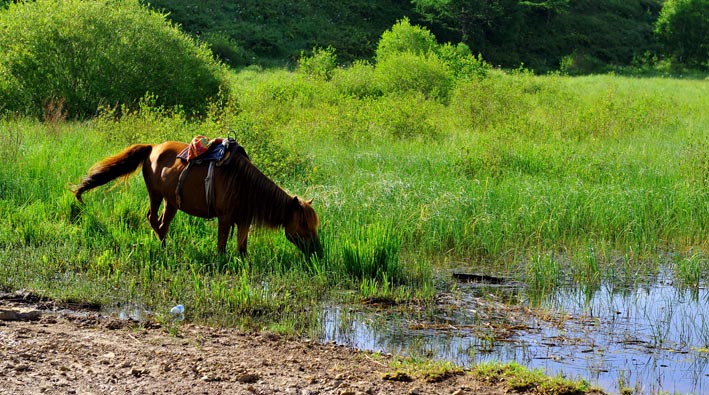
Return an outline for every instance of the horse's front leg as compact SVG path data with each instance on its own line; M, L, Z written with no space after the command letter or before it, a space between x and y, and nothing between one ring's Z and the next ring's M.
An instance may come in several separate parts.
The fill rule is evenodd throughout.
M246 255L247 251L247 246L248 236L250 229L250 223L242 223L237 225L237 229L238 251L242 256Z
M233 225L232 221L225 218L219 217L218 220L218 242L217 247L218 253L223 254L226 252L226 247L228 239L229 238L231 229Z

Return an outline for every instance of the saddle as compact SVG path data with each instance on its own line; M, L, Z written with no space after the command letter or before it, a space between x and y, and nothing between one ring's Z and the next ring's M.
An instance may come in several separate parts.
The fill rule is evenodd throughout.
M193 166L208 163L209 165L207 175L204 180L208 217L215 204L213 180L213 175L215 166L221 166L229 164L236 155L241 155L249 159L245 150L233 137L209 139L200 135L193 138L189 145L176 156L188 164L180 174L176 191L176 197L177 207L180 209L183 184L188 174Z

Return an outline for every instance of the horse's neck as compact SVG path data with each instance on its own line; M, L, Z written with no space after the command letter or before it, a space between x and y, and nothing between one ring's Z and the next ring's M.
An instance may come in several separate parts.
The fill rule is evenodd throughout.
M250 171L251 175L255 180L251 183L254 188L250 198L256 200L253 204L255 209L253 214L256 221L272 227L278 227L283 226L287 222L288 206L292 198L289 194L274 182L264 175L254 166L250 164L253 168Z

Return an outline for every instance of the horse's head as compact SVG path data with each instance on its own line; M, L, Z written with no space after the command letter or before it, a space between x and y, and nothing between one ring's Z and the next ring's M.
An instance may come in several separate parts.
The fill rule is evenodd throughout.
M290 203L288 219L285 224L285 232L287 239L297 246L305 255L307 259L311 258L314 253L319 259L323 254L323 248L318 237L317 228L319 223L317 215L311 205L313 200L306 201L294 196Z

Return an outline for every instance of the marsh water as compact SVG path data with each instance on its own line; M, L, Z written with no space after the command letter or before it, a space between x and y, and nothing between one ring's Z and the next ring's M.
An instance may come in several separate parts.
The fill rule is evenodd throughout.
M327 309L323 315L324 340L350 345L361 349L403 355L429 357L467 366L489 361L516 362L530 368L540 368L550 375L561 375L573 379L581 378L612 393L620 393L624 387L640 394L673 393L709 393L709 291L703 287L683 288L675 286L670 274L662 274L642 285L622 286L602 282L591 288L574 286L560 287L550 292L541 292L519 285L460 284L454 292L439 296L435 307L416 310L392 307L350 308L339 306Z

